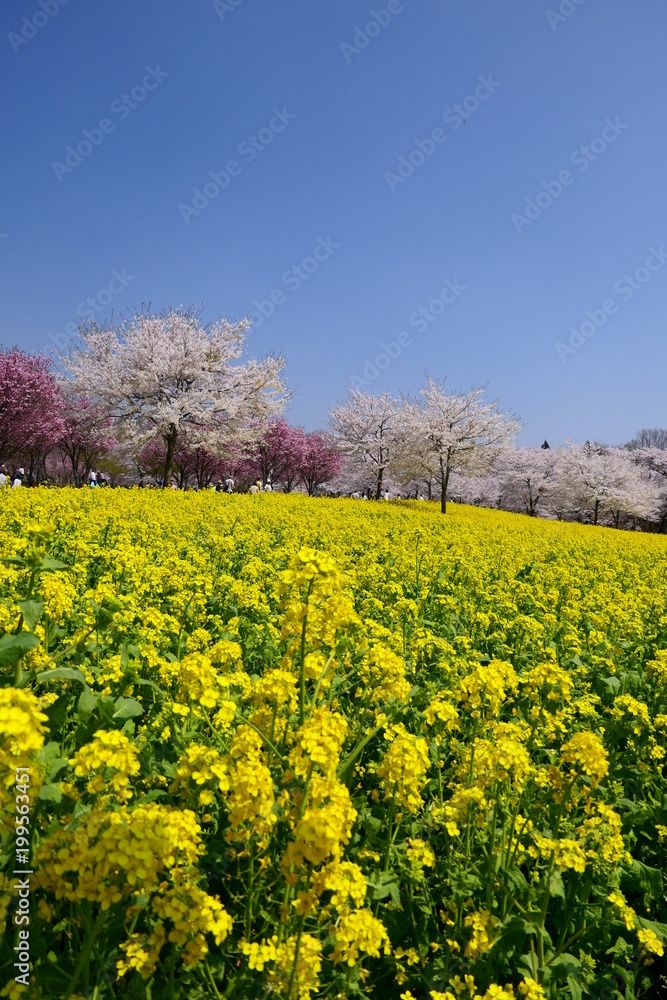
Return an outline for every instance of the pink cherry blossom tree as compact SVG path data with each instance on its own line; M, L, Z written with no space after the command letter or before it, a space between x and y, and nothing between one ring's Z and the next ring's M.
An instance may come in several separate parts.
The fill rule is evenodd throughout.
M70 463L74 482L78 486L85 482L90 471L98 465L100 460L115 446L115 439L112 432L113 421L106 409L101 404L92 402L89 397L79 397L70 395L64 397L62 415L62 429L56 443L62 457Z
M336 447L332 439L320 431L305 435L305 445L299 468L300 478L310 497L318 488L339 476L343 468L344 457Z
M306 443L306 435L302 428L292 427L283 417L270 420L259 434L258 442L253 452L258 474L264 484L268 482L283 484L286 492L290 492L298 480L305 455Z
M44 473L46 458L55 446L62 428L62 416L63 400L51 368L51 360L41 355L31 355L16 348L7 351L0 349L0 459L4 462L11 461L20 462L27 466L29 479L38 482Z

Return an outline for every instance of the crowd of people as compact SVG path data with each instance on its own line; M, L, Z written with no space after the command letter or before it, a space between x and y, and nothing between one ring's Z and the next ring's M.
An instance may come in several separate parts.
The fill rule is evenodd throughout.
M0 488L14 488L21 487L24 483L26 475L24 467L17 468L14 473L10 474L7 466L3 464L0 468Z
M14 488L37 485L25 471L21 466L12 473L9 472L7 465L3 464L0 468L0 488ZM246 491L246 484L239 490L233 477L229 476L224 480L220 479L212 483L206 488L210 491L229 494ZM112 485L108 478L100 471L91 470L88 474L87 487L91 489L107 488ZM275 490L270 479L264 483L258 478L247 490L250 494L270 493ZM365 501L377 499L375 495L370 488L361 491L355 491L348 494L336 493L331 495L340 497L344 496ZM159 479L154 482L140 481L139 488L160 489L164 488L164 480ZM383 490L380 495L381 500L402 499L400 492L392 496L388 490ZM180 488L173 477L169 482L168 489L176 491ZM40 486L49 486L48 481L42 480ZM197 490L197 486L190 486L189 489ZM417 499L424 499L420 495Z

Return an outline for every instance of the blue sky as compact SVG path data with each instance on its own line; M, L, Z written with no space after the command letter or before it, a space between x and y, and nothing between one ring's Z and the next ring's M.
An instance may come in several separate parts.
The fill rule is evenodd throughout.
M294 395L289 417L311 429L325 425L329 404L343 396L352 376L372 389L414 391L424 370L447 377L452 388L489 383L489 392L526 421L522 444L587 438L620 443L642 426L664 426L667 278L666 102L667 15L663 0L506 0L380 0L375 5L357 0L175 0L84 4L81 0L7 0L0 14L0 85L4 94L0 216L1 343L45 351L86 308L103 320L130 307L203 304L205 318L254 316L249 352L283 354Z

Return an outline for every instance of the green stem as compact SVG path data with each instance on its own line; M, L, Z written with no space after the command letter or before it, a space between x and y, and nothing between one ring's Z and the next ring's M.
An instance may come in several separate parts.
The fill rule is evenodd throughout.
M204 968L214 992L216 1000L221 1000L221 996L218 990L211 970L207 962L204 962Z
M288 987L287 1000L291 1000L293 986L297 968L302 931L303 931L304 917L302 916L299 921L299 926L295 948L294 961L291 972Z
M385 856L383 868L383 872L387 872L389 868L390 850L391 852L392 839L391 835L393 822L395 814L395 804L393 800L392 803L387 830L387 839ZM394 791L395 793L395 786Z
M299 706L299 725L303 726L305 719L305 656L306 634L308 615L308 603L313 584L312 579L309 584L305 602L306 608L306 613L303 620L300 647L300 683Z
M324 668L318 680L313 697L311 701L311 705L314 706L316 702L319 692L325 676L332 661L335 654L332 652L327 660Z
M384 728L387 723L382 723L376 727L362 738L344 761L339 767L337 771L337 779L342 780L344 775L347 770L354 762L367 744Z
M100 912L95 922L88 932L85 939L69 986L63 1000L68 1000L72 995L80 977L85 970L86 974L92 948L97 934L103 922L105 914Z
M254 874L254 844L251 840L250 851L249 880L246 897L247 899L246 910L245 933L247 939L250 938L252 919L252 898Z

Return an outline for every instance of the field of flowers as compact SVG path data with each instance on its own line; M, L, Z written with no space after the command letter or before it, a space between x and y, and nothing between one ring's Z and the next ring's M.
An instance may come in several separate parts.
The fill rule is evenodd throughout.
M521 1000L667 996L662 953L667 940L665 865L667 837L667 539L453 506L444 518L429 503L367 503L288 496L22 489L0 496L0 800L2 835L0 996L14 998L135 998L139 1000L353 997ZM17 909L17 857L30 865L30 910ZM30 986L15 981L22 927L29 931Z

